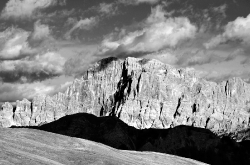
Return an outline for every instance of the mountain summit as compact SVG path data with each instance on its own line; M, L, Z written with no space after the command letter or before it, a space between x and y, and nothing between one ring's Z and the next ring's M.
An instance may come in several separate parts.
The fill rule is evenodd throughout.
M85 112L93 114L97 116L116 116L129 125L139 129L150 128L167 128L174 127L178 125L189 125L208 129L219 135L229 134L234 135L249 128L250 108L250 85L239 78L233 78L218 84L216 83L207 81L196 76L194 71L189 69L177 69L169 65L160 62L156 60L133 58L129 57L124 60L111 57L102 60L96 63L84 73L81 79L76 79L71 86L69 86L65 93L59 93L53 96L48 96L40 95L34 98L32 103L25 99L22 101L17 101L17 105L15 111L10 103L5 103L0 113L0 123L2 127L19 126L35 126L40 125L54 121L64 116L81 112ZM236 137L240 139L244 137Z

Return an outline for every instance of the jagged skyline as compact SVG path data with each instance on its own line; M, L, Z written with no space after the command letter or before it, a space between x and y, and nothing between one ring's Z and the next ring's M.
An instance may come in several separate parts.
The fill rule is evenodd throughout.
M89 0L3 0L0 3L0 82L0 103L25 98L32 99L37 93L48 94L53 94L66 88L75 77L80 77L90 64L108 56L123 58L130 56L144 58L154 58L177 67L193 67L201 76L214 81L220 81L231 77L238 76L249 82L249 71L250 17L250 2L243 0L238 1L232 0L188 0L184 1L176 0L165 1L161 0L101 0L95 1Z

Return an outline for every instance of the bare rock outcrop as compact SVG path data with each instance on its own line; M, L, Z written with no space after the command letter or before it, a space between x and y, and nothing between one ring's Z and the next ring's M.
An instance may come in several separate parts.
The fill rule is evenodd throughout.
M0 111L0 126L5 127L5 128L8 127L12 126L14 124L13 117L13 106L9 103L7 102L2 105L2 109Z
M16 126L29 126L29 122L31 117L31 102L26 99L24 99L21 101L18 100L16 103L16 109L14 113L14 121L16 124Z
M17 125L38 125L56 120L66 115L82 112L86 112L99 116L107 116L114 115L118 117L126 123L139 129L150 128L165 128L174 127L178 125L191 125L197 127L206 128L218 134L233 134L243 130L249 128L250 108L250 85L239 78L233 78L218 84L213 82L209 82L196 76L195 71L190 69L178 69L155 60L151 60L134 58L127 58L123 60L112 58L107 58L95 64L89 69L86 72L80 80L75 80L65 93L59 93L52 97L48 96L39 96L33 99L31 108L26 108L27 102L17 105L18 112L15 112L14 119Z

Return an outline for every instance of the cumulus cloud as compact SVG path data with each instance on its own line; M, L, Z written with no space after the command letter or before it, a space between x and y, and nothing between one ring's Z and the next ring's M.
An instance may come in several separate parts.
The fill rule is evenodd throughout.
M48 25L41 24L40 20L39 20L35 22L34 26L34 30L32 35L32 39L37 40L41 40L46 38L50 36L50 29Z
M82 19L75 23L73 27L65 34L65 38L70 39L71 35L71 33L75 31L76 29L85 30L90 30L95 26L97 25L98 21L99 20L95 17L89 17L91 18Z
M239 17L235 20L231 22L230 22L225 26L224 31L223 33L216 36L206 43L203 45L208 49L213 48L219 45L220 44L226 43L228 41L236 41L238 40L244 43L245 44L250 44L250 13L246 18L242 17Z
M57 76L61 76L64 72L63 68L64 68L65 59L58 54L54 52L48 52L42 55L37 55L34 59L28 60L11 60L13 61L6 60L1 62L0 65L0 81L4 82L15 83L28 83L36 81L40 81Z
M61 1L63 0L9 0L6 5L1 14L1 18L6 19L16 19L31 18L33 15L33 13L40 9L42 9L59 4L59 5L63 5L67 2L65 0Z
M9 28L2 32L0 32L0 60L7 60L23 58L30 55L34 54L35 52L29 45L27 41L28 37L30 36L30 32L27 32L23 30L14 28Z
M144 23L142 30L138 30L133 32L123 32L123 34L119 33L119 35L118 40L115 40L114 34L109 35L103 40L101 50L100 52L103 53L112 51L133 53L136 52L151 52L158 51L165 48L174 48L183 41L189 39L194 38L196 33L197 28L185 17L167 18L165 17L165 13L161 6L157 6L157 7L153 9L151 14Z

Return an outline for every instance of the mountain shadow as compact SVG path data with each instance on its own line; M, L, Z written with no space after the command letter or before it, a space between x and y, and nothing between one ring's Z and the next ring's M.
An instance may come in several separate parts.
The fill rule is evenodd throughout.
M217 136L210 131L205 129L188 126L179 126L168 129L149 129L139 130L127 125L116 117L97 117L93 115L84 113L77 114L66 116L56 121L37 127L31 127L33 128L55 133L64 135L86 139L108 145L117 149L143 151L151 151L171 154L193 159L207 163L216 165L223 164L231 165L238 164L250 164L249 141L238 143L228 137L223 137L221 138Z

